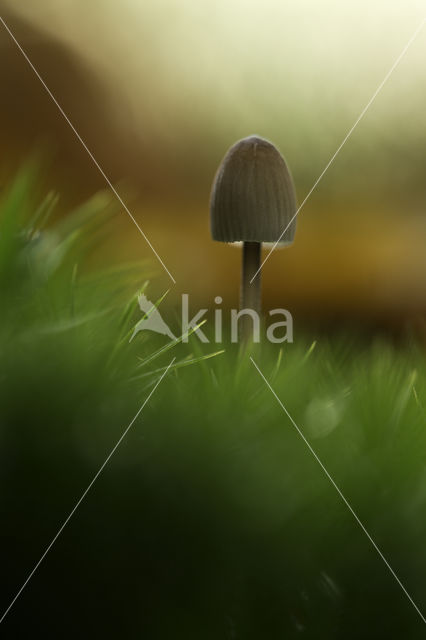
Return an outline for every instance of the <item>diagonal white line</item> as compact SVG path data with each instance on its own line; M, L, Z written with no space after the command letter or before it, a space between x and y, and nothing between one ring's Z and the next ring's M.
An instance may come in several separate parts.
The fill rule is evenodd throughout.
M391 566L362 522L359 518L342 492L304 435L264 375L252 357L250 355L250 360L285 413L310 451L337 492L342 500L353 516L393 576L406 596L417 612L426 625L426 619L419 608L414 601Z
M169 370L176 358L173 358L133 418L111 451L69 514L50 543L49 544L21 587L5 611L0 619L1 624L43 561L71 519L90 490L108 463L138 417L146 405Z
M368 110L371 105L406 53L423 28L426 21L426 17L413 34L377 88L340 144L302 202L276 242L272 246L258 269L251 279L250 284L252 283L281 240L284 235L298 215L300 211L307 201L343 147L353 132Z
M105 173L88 147L53 94L32 62L2 17L0 15L0 21L31 68L58 109L89 156L101 174L113 193L128 215L164 269L175 285L176 281L142 229L126 205L108 177Z

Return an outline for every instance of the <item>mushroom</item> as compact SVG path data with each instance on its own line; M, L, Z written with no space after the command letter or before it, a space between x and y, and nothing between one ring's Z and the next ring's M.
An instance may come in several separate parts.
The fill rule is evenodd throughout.
M213 183L210 202L211 235L214 240L230 243L243 242L243 254L241 284L241 309L251 309L260 314L261 308L261 280L260 273L261 247L262 243L278 243L282 245L290 245L294 239L295 229L296 197L292 178L284 158L272 143L256 135L252 135L237 142L228 150L218 169Z

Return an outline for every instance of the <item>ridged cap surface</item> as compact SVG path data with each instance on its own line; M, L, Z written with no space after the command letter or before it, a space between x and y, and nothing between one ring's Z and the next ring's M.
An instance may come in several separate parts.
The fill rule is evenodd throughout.
M276 242L296 212L296 197L293 181L285 161L276 147L268 141L258 136L250 136L235 143L227 152L218 169L213 184L210 203L211 233L214 240L229 242L247 241L258 242ZM296 220L293 221L279 242L292 243L295 232Z

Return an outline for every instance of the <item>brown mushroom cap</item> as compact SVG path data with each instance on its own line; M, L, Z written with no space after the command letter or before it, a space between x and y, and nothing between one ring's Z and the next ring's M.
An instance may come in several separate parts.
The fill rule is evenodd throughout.
M210 199L211 233L214 240L229 242L249 241L254 242L278 242L289 245L294 239L296 220L293 220L284 235L280 238L296 211L296 199L293 181L284 158L273 144L263 138L253 135L237 142L228 150L219 167L214 180Z

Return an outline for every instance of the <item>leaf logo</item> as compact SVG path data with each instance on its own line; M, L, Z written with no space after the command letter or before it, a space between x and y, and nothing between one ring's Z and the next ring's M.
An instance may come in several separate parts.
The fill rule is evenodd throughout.
M132 341L136 334L140 331L148 330L168 336L171 339L175 341L176 337L172 332L163 319L160 313L154 304L146 298L144 294L138 295L138 303L141 310L144 314L144 316L137 324L129 341Z

